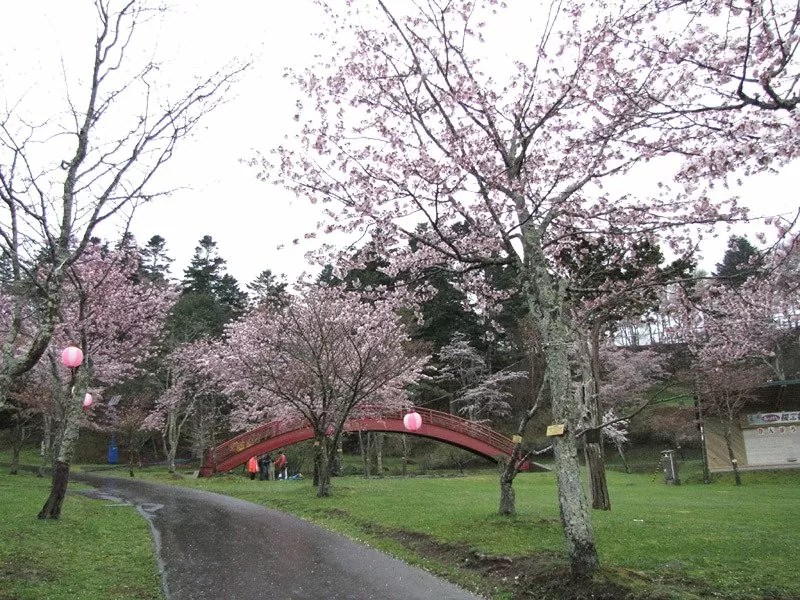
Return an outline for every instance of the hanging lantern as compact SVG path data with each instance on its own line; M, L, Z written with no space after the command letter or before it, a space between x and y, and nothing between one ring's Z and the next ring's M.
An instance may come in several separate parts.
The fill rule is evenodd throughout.
M416 412L410 412L403 417L404 426L407 430L411 431L415 431L419 429L422 425L422 419L420 415Z
M87 392L83 401L82 405L84 409L88 409L92 406L93 402L93 398L91 394Z
M75 368L79 366L83 360L83 353L79 347L71 346L62 350L61 357L61 363L70 368Z

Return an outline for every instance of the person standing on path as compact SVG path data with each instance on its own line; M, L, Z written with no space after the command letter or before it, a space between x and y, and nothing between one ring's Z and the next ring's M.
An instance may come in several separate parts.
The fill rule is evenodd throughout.
M257 472L258 474L259 468L257 459L254 454L248 461L247 468L250 476L250 480L254 480Z
M259 480L269 480L268 468L270 463L272 462L271 454L263 454L259 459Z
M282 478L286 481L288 473L287 464L287 459L284 453L281 451L278 457L275 462L275 468L278 474L278 478L281 478L281 471L282 473Z

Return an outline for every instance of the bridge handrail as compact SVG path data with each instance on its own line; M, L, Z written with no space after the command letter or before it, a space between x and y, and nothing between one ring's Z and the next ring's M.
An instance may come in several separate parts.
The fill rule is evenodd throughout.
M282 434L307 427L307 425L299 422L291 423L289 427L284 427L286 421L278 420L274 420L262 424L225 441L213 448L209 449L209 458L213 458L213 463L219 463L259 443L276 436Z
M438 426L470 436L508 453L512 452L514 444L512 440L499 433L490 427L482 423L467 420L452 414L425 408L415 408L425 423L431 425Z
M498 449L500 453L509 454L513 451L514 445L513 441L484 424L472 421L444 412L416 406L414 410L420 414L424 425L441 427L448 430L463 434L476 439ZM225 441L208 451L207 464L214 464L220 463L233 456L272 437L308 427L306 423L299 421L290 422L279 420L274 420L262 424ZM404 413L384 415L384 419L402 419ZM357 423L359 419L355 418L352 422Z

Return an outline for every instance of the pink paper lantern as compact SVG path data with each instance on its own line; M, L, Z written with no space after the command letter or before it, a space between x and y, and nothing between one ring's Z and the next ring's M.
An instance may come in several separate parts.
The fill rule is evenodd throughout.
M93 403L93 398L91 394L90 393L86 393L85 397L82 404L84 409L86 409L90 408Z
M407 430L411 431L415 431L421 428L422 423L422 419L420 415L416 412L410 412L403 417L404 426Z
M83 353L80 348L71 346L62 350L61 357L61 362L66 366L72 368L78 367L83 360Z

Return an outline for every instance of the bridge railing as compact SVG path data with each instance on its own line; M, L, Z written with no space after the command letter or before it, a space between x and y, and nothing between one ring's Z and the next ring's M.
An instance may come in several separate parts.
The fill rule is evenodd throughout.
M472 421L444 412L423 408L415 408L422 418L423 424L437 426L469 436L496 448L505 454L510 454L515 446L511 439L501 434L485 424Z
M229 439L208 451L207 457L204 463L208 465L215 465L233 456L238 454L255 445L281 434L287 433L296 429L303 429L305 425L298 422L288 423L279 419L260 425L253 429Z
M414 410L420 414L424 425L439 427L465 435L483 442L498 450L498 454L510 455L514 447L512 440L484 424L467 420L448 413L415 406ZM209 450L204 464L210 467L214 466L258 444L276 436L307 427L302 421L287 421L275 420L258 426L234 437ZM384 419L402 420L404 413L385 415Z

